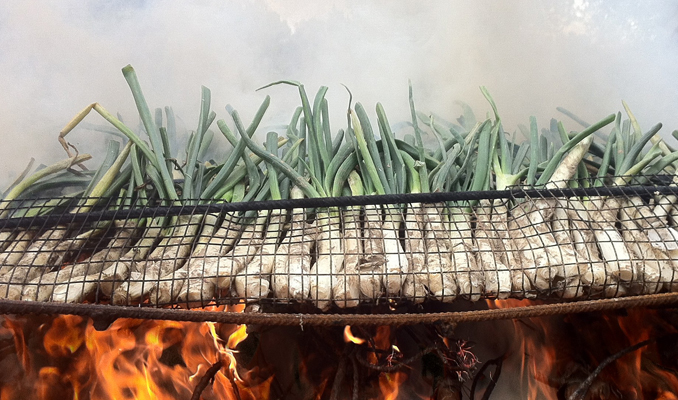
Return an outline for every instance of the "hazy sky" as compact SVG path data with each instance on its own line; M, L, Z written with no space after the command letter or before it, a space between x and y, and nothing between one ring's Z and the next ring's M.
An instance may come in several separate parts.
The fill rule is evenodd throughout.
M562 118L554 109L562 105L592 122L620 109L622 98L628 102L646 129L657 122L665 122L664 134L678 128L678 1L670 1L450 1L357 1L249 0L213 1L41 1L11 0L0 2L0 124L2 143L0 147L0 186L5 186L32 157L47 165L65 156L56 140L59 129L87 104L97 101L109 110L121 113L132 127L138 124L134 104L120 69L130 62L136 69L151 107L173 106L189 130L196 128L201 84L212 89L213 108L225 118L224 105L231 104L249 119L267 93L273 98L267 125L285 124L298 102L294 88L278 87L255 93L256 88L278 79L301 80L313 94L319 85L329 86L330 111L339 122L333 129L339 129L348 99L341 83L350 87L356 99L372 111L377 100L383 102L392 123L408 119L407 81L412 80L419 109L453 119L460 113L455 100L469 102L480 116L490 110L477 87L484 84L493 95L509 131L535 114L543 125L552 117ZM99 152L102 146L101 135L83 130L69 138L83 152ZM92 115L87 122L102 123L100 118ZM565 119L570 130L578 127Z

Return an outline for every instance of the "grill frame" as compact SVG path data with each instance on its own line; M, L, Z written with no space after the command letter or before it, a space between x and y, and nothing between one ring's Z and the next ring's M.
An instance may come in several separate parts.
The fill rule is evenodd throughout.
M626 297L598 298L590 295L584 299L568 301L548 296L538 304L508 308L482 310L441 312L428 298L424 304L413 304L410 300L382 298L380 307L357 309L332 309L333 313L325 314L306 309L299 312L299 307L268 307L282 312L259 312L247 313L212 311L197 309L176 309L177 304L159 304L158 307L174 306L176 308L157 308L144 304L120 305L102 304L71 304L0 299L0 313L21 314L73 314L93 317L97 319L134 318L278 325L402 325L424 323L454 323L485 320L518 318L647 306L664 306L678 303L678 293L637 294ZM619 187L602 187L571 189L525 189L519 188L503 191L495 191L367 196L235 203L208 204L189 206L167 206L157 205L141 208L133 207L122 210L107 210L108 204L102 200L98 209L87 213L70 213L66 211L31 217L13 217L0 219L0 232L39 227L44 230L61 225L85 227L104 221L121 221L144 218L189 216L210 214L249 213L276 210L310 209L388 204L426 204L450 202L472 202L497 199L512 202L540 199L566 199L572 197L588 197L609 196L627 199L632 197L651 198L655 196L678 195L678 187L662 184L656 184ZM219 297L201 302L200 306L243 304L244 298ZM33 205L42 199L12 203L14 210ZM393 310L383 305L390 305L389 301L397 300ZM263 310L271 299L265 299L261 303Z

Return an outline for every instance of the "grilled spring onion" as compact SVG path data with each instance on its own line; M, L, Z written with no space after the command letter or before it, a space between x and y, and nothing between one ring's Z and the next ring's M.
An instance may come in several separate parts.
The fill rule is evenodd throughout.
M536 199L520 204L512 210L517 246L521 250L522 262L531 266L526 271L532 280L536 290L550 290L556 286L555 282L559 279L571 280L577 268L577 261L572 248L567 246L559 247L549 222L552 218L557 203L557 199ZM591 142L591 135L614 120L614 115L610 115L605 119L593 125L579 133L560 147L550 159L536 184L543 185L550 190L564 187L566 181L572 178L579 164L586 153ZM531 128L533 135L536 130L536 121L532 119ZM537 145L533 139L531 146ZM532 158L530 167L534 166Z
M390 194L398 192L400 186L404 186L404 177L399 176L397 167L402 163L402 158L387 127L384 127L386 119L383 109L377 108L382 136L382 151L380 155L370 121L362 105L357 102L354 112L351 112L351 121L356 140L357 150L362 157L369 181L378 194ZM383 255L383 266L376 271L382 272L381 281L387 295L397 295L401 292L409 270L409 262L400 244L398 233L402 220L402 210L400 206L394 205L385 205L383 209L383 223L380 211L376 207L370 206L366 207L366 216L368 223L373 227L369 231L373 238L371 245L375 248L383 248L383 252L375 254L377 258ZM375 230L377 224L381 224L380 232ZM383 154L384 161L380 160ZM378 265L373 262L373 266Z
M458 295L477 301L482 294L500 298L534 296L537 291L567 298L598 294L649 293L675 289L677 251L674 198L659 196L654 202L638 198L531 199L514 204L497 200L455 204L377 205L340 210L334 207L310 211L295 210L286 226L284 212L263 212L238 218L235 214L198 216L134 220L76 230L60 229L59 238L51 231L0 232L0 278L5 298L79 302L99 292L124 305L147 300L159 305L178 301L190 306L204 304L234 288L236 296L254 301L273 293L276 299L304 301L310 297L319 308L357 306L361 296L375 301L382 296L451 301ZM253 143L252 137L270 101L267 96L247 131L232 112L241 141L227 135L235 149L222 165L206 165L202 160L213 135L208 129L216 115L209 111L209 91L204 88L198 127L189 140L185 165L178 166L184 181L173 181L170 141L174 126L162 127L162 113L150 114L132 67L123 69L151 144L145 142L99 104L89 105L64 128L59 139L68 150L65 135L93 109L128 137L132 165L104 168L116 189L96 183L103 174L83 175L77 183L92 181L83 193L116 198L121 184L128 183L124 202L195 205L209 201L247 201L285 198L285 186L292 186L292 198L457 190L499 190L522 184L559 190L572 176L587 177L586 164L598 169L597 185L602 185L610 175L656 174L674 166L678 157L655 136L658 126L644 134L625 103L629 121L622 123L620 114L605 149L592 140L613 116L589 127L571 137L556 122L540 138L535 119L530 122L530 146L507 139L494 103L485 89L481 89L492 106L495 118L478 124L467 106L462 117L445 132L437 117L420 117L432 131L439 148L426 149L409 87L413 137L396 140L381 105L376 105L380 138L378 142L364 108L358 102L349 115L349 127L332 138L324 86L310 103L302 84L286 81L299 89L302 105L296 109L287 136L302 149L278 156L276 134L270 134L265 149ZM63 207L64 201L18 209L18 199L49 187L46 177L68 178L52 173L80 162L80 155L30 176L10 189L0 209L0 217L37 215ZM84 243L103 236L107 246L83 261L62 266ZM79 199L80 192L69 201L73 212L85 212L95 205L93 201ZM646 154L641 150L649 140L655 145ZM630 181L618 177L611 184L624 185ZM265 173L256 165L266 163ZM243 154L248 147L255 155Z
M410 267L406 281L403 289L403 293L407 298L419 303L424 301L428 294L426 287L428 280L427 274L425 269L426 257L425 228L425 222L421 216L422 209L420 204L409 204L405 219L405 249ZM421 183L419 174L416 169L415 165L415 161L410 155L403 152L402 156L408 171L408 184L410 193L421 193Z
M193 305L204 304L212 298L217 288L217 279L220 275L220 264L225 253L231 249L238 238L240 229L234 214L227 214L224 218L221 228L215 232L216 216L208 215L199 242L190 259L182 269L187 276L180 288L174 288L176 293L176 300L181 304ZM248 175L252 178L259 179L259 172L249 156L243 154L242 158L250 171ZM238 142L223 121L219 121L220 128L230 142L238 148ZM238 202L243 200L245 188L244 183L239 186L238 194L230 200ZM254 187L259 187L258 183L252 182L249 195L254 194ZM285 142L279 141L277 146ZM237 268L238 272L242 268ZM223 268L221 270L223 276Z
M268 277L272 272L275 262L275 254L280 235L282 234L282 228L286 214L281 210L278 209L270 211L266 210L260 213L262 217L270 217L266 231L263 244L253 259L246 267L242 275L236 276L235 285L238 296L251 300L259 299L268 296L270 284ZM281 200L282 198L278 181L278 177L275 168L268 164L267 171L271 200ZM277 152L277 133L271 132L267 135L266 146L266 150L272 154ZM239 129L241 127L236 123Z
M343 274L339 274L333 294L336 304L340 307L355 307L359 304L360 296L360 280L359 269L362 253L362 248L360 222L360 208L355 206L351 206L343 213L343 228L344 267ZM351 171L348 178L348 184L350 188L349 194L353 196L359 196L363 195L363 191L362 182L359 175L356 171Z
M497 232L497 227L493 226L492 221L496 217L500 222L503 217L491 215L502 209L493 210L492 201L482 199L476 208L476 231L475 238L478 262L484 274L484 293L504 298L511 292L511 274L506 262L507 252ZM487 120L479 131L478 146L478 156L476 162L476 169L473 176L472 190L489 189L493 147L499 131L499 126L496 122L494 125Z
M70 248L82 246L93 235L101 231L100 229L84 233L66 244L65 248L58 248L73 227L62 225L44 232L26 251L13 269L2 280L12 284L0 286L0 296L14 300L21 299L24 285L47 272L48 267L61 266L62 257ZM106 170L84 195L94 197L86 197L79 201L79 205L70 212L73 213L89 211L115 179L128 155L132 144L128 144L122 152L118 154L117 142L110 142L109 153L100 170Z
M623 238L614 225L621 206L619 199L614 198L596 199L592 201L599 211L599 215L592 215L592 226L603 260L605 260L609 275L623 282L627 282L635 278L635 272L631 259L631 255L624 243ZM649 140L662 126L658 125L653 128L638 141L634 143L629 153L616 161L615 172L620 176L612 183L616 186L625 185L630 181L629 177L639 173L655 158L661 153L657 145L656 145L636 163L636 158L640 156L641 150ZM618 138L619 142L625 139L623 133ZM626 139L630 138L629 134Z

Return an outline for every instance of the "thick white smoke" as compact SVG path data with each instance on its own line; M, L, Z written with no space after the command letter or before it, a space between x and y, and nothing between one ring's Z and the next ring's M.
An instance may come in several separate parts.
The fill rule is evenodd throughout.
M346 84L369 110L380 100L394 122L408 119L407 80L412 79L419 110L435 112L452 120L460 112L455 100L469 102L480 116L490 110L477 87L485 84L493 95L509 131L535 114L543 124L558 114L554 107L563 106L592 122L621 109L621 99L627 100L645 128L660 121L665 123L665 136L678 127L678 38L676 34L678 5L677 1L626 1L578 0L559 2L528 0L507 2L434 0L430 1L381 0L369 2L342 0L311 2L301 0L167 1L8 1L0 3L0 125L2 141L0 148L0 186L6 186L33 156L46 165L64 156L55 138L60 128L84 106L96 100L112 111L119 111L133 127L137 124L136 110L119 68L131 62L137 71L151 107L173 106L189 130L195 128L199 106L200 84L212 88L214 109L225 118L224 105L231 104L249 119L266 93L274 97L267 125L286 123L298 101L294 88L278 87L255 93L255 89L278 78L303 81L311 93L320 85L327 85L332 115L342 124L347 97L341 83ZM78 130L69 139L83 152L98 152L102 147L101 134ZM88 122L99 123L98 117L89 117ZM567 121L569 129L577 129L577 125Z
M319 85L328 85L331 112L340 125L348 96L340 84L350 87L356 99L372 110L377 100L383 103L392 123L408 119L407 84L411 78L419 110L454 119L460 112L455 100L466 101L480 116L490 110L477 87L485 85L494 96L508 131L535 114L543 126L552 117L562 118L571 130L579 127L554 110L562 105L591 123L621 108L621 99L628 102L645 128L662 121L664 137L678 127L678 2L674 0L632 1L573 0L556 2L549 0L493 1L485 0L378 0L369 2L356 0L220 0L184 1L8 0L0 2L0 192L16 177L32 156L45 165L65 157L56 139L60 129L87 104L99 102L112 112L119 111L133 128L138 122L132 97L119 69L131 63L138 73L149 104L153 107L173 106L188 129L196 129L201 84L213 89L213 108L225 119L224 105L231 104L249 120L266 94L272 94L273 102L265 125L285 124L299 100L294 88L277 86L258 93L255 89L275 80L294 79L305 83L311 97ZM103 146L102 134L80 129L68 138L82 152L100 153ZM495 337L477 338L499 347L484 355L484 361L506 350ZM104 123L98 116L91 116L87 122ZM89 165L94 169L100 161L94 159ZM516 383L503 380L502 386Z

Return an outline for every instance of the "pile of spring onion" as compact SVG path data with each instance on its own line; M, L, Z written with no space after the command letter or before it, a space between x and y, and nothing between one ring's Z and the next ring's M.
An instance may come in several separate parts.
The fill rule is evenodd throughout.
M560 297L569 299L655 293L678 289L678 211L675 196L503 199L422 204L417 203L181 215L93 222L85 225L69 223L66 215L105 209L205 204L345 196L498 190L514 187L555 189L651 183L648 177L676 177L678 154L659 137L660 123L644 132L628 107L591 125L562 108L558 110L582 126L580 132L566 132L563 123L553 120L548 128L539 129L535 117L515 131L506 131L489 91L481 89L493 112L479 121L467 105L454 121L416 111L411 85L409 95L410 114L403 130L395 132L381 103L376 105L376 121L361 104L349 102L346 125L337 131L331 127L325 86L311 99L301 83L283 80L264 87L283 84L299 92L300 102L283 131L262 132L260 126L271 100L267 95L252 121L245 121L230 106L222 119L211 108L210 90L203 87L197 128L189 134L186 149L171 148L180 134L171 108L150 110L132 66L122 68L142 121L139 129L133 130L97 102L83 109L60 133L59 140L69 157L53 165L33 170L32 163L4 194L0 207L0 219L64 213L59 226L0 230L0 297L11 300L200 306L226 298L256 302L266 298L282 302L308 302L323 310L384 300L452 302L456 299ZM95 170L78 170L91 156L79 153L65 138L93 109L112 126L98 129L114 133L105 158ZM225 139L233 148L218 160L207 159L212 143Z

